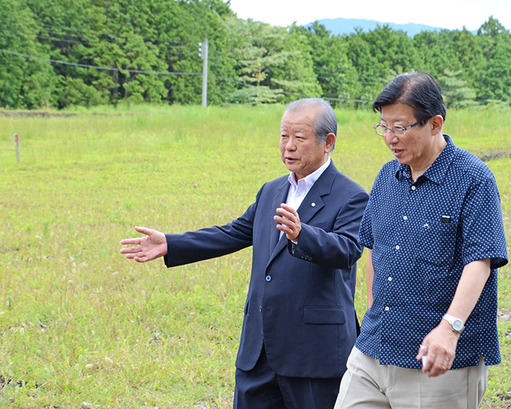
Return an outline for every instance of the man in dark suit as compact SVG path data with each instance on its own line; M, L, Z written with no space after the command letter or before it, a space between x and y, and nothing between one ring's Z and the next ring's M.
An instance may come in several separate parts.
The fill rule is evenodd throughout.
M224 255L253 245L252 270L239 349L236 364L235 409L332 409L339 389L340 380L346 368L346 361L357 335L357 323L354 302L356 262L363 252L357 240L360 221L368 199L365 190L337 170L330 159L330 152L334 149L337 129L335 113L327 102L319 99L304 99L290 103L281 121L280 151L282 159L292 174L278 178L263 185L254 202L241 217L223 226L215 226L181 234L165 234L151 229L136 227L146 237L122 240L120 244L137 246L120 250L129 258L142 263L163 256L167 267L176 266Z

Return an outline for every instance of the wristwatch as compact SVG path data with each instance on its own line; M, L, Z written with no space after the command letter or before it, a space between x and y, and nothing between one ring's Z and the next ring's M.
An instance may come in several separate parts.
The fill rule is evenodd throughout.
M447 314L446 313L443 317L443 319L444 319L450 323L453 332L458 332L456 333L461 334L465 328L463 321L451 315Z

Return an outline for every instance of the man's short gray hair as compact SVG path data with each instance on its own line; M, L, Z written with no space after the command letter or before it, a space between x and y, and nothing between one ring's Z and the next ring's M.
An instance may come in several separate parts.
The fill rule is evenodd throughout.
M313 124L314 131L318 139L321 143L325 142L327 138L327 134L332 133L337 136L337 119L334 111L330 104L327 101L320 98L306 98L291 102L286 108L286 112L295 112L299 110L306 109L316 110L318 111ZM333 151L335 147L335 142L334 145L331 151Z

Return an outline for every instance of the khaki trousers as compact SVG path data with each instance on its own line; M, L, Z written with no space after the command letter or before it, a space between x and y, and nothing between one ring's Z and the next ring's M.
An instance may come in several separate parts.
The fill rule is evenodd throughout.
M479 366L468 367L449 371L442 375L430 378L419 369L411 369L388 365L380 365L378 360L368 356L354 347L348 360L347 370L342 379L339 394L334 409L380 409L384 408L401 409L478 409L487 387L488 369L481 356Z

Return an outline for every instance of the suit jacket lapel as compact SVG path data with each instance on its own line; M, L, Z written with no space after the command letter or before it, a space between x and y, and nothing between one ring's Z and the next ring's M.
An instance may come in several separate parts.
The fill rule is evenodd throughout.
M324 203L319 190L316 183L307 194L299 208L298 211L301 223L307 223L313 218L316 213L324 207Z
M325 206L322 197L330 194L335 175L336 169L332 162L329 167L324 172L312 187L306 196L298 209L299 218L302 223L308 223L314 216L318 212Z
M330 194L333 181L336 173L336 169L332 162L312 187L304 199L298 210L301 223L307 223L313 218L315 214L325 206L322 196ZM269 263L287 246L287 239L284 234L280 238L280 231L274 227L271 234L271 246L275 246L270 256ZM274 198L274 209L280 208L280 204L286 201L290 183L286 180L284 185L279 188Z
M289 188L289 183L286 178L276 191L272 203L273 206L271 210L271 223L273 223L273 228L271 229L270 242L270 248L275 249L278 245L281 240L279 240L280 235L280 231L275 227L277 223L273 220L273 216L277 214L276 209L280 207L280 205L286 201Z

